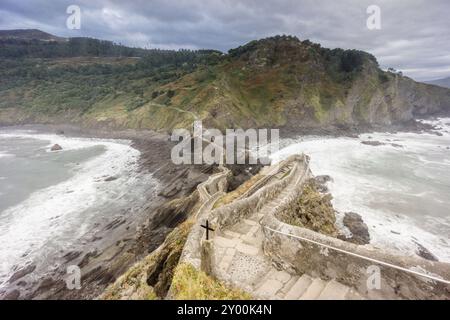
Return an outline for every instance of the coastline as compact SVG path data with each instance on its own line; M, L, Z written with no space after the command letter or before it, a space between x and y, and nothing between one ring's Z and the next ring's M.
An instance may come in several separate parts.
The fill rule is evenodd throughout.
M149 204L140 208L146 218L135 229L127 228L132 221L117 221L108 226L101 235L94 235L93 239L97 238L110 237L114 244L98 250L90 250L83 252L68 251L63 255L70 264L78 264L82 266L83 283L81 290L67 290L64 279L65 269L61 268L48 277L39 280L34 287L34 291L23 293L14 289L0 294L0 298L39 299L95 299L111 283L121 275L136 262L157 248L165 239L168 233L186 218L180 210L174 210L170 202L175 199L182 199L193 192L198 184L206 180L214 169L210 166L175 166L170 160L170 150L173 145L167 135L148 130L111 130L82 128L74 125L55 125L31 124L1 127L13 130L34 130L39 133L63 133L68 137L86 137L93 138L131 140L131 146L140 152L139 167L142 172L151 172L160 183L162 192ZM429 125L418 122L404 126L399 126L356 128L345 128L288 130L281 128L281 136L295 138L304 135L318 134L323 136L346 137L352 137L360 133L369 133L379 130L394 132L402 131L407 132L430 132L433 128ZM32 272L32 269L21 270L13 275L18 283L21 278Z
M170 201L190 194L197 185L208 177L208 170L203 167L180 167L172 165L170 158L171 145L167 138L160 134L152 132L141 132L130 130L119 132L88 130L69 125L22 125L16 126L1 127L10 130L32 130L40 134L52 134L64 132L64 137L111 139L130 140L132 147L138 150L140 154L138 162L140 174L150 174L159 181L161 191L157 196L148 195L149 199L144 199L143 205L137 207L130 203L124 215L130 218L118 218L103 226L98 226L95 233L88 234L80 240L85 249L73 251L67 248L59 255L64 259L59 266L49 272L42 279L33 279L33 273L36 269L36 265L19 266L11 276L6 290L0 290L0 299L92 299L98 296L104 289L108 285L124 272L135 262L154 250L162 243L169 232L185 219L182 212L173 209L170 205ZM67 290L65 281L67 265L80 265L82 275L82 285L80 290ZM27 278L31 279L32 284L25 284ZM132 221L136 217L140 217L140 221Z
M365 133L355 137L351 136L338 137L304 136L282 140L282 147L280 153L282 157L298 152L304 152L311 156L311 168L314 174L327 180L327 192L331 193L340 228L347 231L342 221L349 214L360 215L370 231L371 244L384 248L394 249L405 255L417 255L429 260L448 261L448 240L445 236L448 231L449 221L445 213L445 194L448 187L448 176L445 172L448 162L444 154L450 147L448 137L450 133L449 126L449 117L430 120L423 120L425 125L435 128L421 132L400 131L394 133L383 131ZM445 158L440 161L439 156Z

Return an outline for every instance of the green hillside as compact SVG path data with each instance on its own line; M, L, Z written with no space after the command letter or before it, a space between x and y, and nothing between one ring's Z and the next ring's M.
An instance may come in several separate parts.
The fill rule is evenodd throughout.
M317 44L287 36L278 36L251 42L224 54L211 50L189 51L150 50L131 48L105 41L83 38L66 39L62 41L47 41L0 37L0 124L66 122L93 127L124 128L148 128L164 131L176 127L189 127L194 119L203 119L206 125L219 128L232 127L313 127L334 125L345 126L372 124L388 124L410 120L416 115L438 112L450 106L450 90L418 83L408 78L379 69L376 58L367 53L354 50L326 49Z

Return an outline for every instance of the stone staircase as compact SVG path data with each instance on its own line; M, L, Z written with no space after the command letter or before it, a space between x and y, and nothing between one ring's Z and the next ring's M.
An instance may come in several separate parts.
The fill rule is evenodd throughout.
M304 274L303 275L291 274L285 271L277 270L272 264L268 257L264 255L262 248L263 235L259 221L264 216L262 212L242 221L235 225L222 231L214 237L215 259L215 272L219 278L250 293L253 297L261 299L310 300L325 300L329 299L338 300L347 299L358 300L363 298L350 288L334 280L327 281Z
M213 276L231 286L243 289L257 299L284 299L288 300L341 299L353 300L386 298L391 299L407 298L422 299L431 297L441 299L448 297L448 287L440 285L432 286L428 285L428 281L446 282L440 278L409 269L413 266L419 266L425 270L437 270L436 275L443 274L446 279L450 278L447 264L406 257L399 257L348 243L304 229L279 222L275 214L287 208L302 191L304 183L311 177L307 156L296 156L286 160L279 166L264 167L260 173L264 175L242 195L231 203L215 208L214 203L225 193L227 169L222 167L222 172L213 176L198 187L202 204L196 215L198 222L191 231L184 247L180 262L190 263L196 268L205 270ZM367 260L377 263L387 273L387 284L380 293L372 294L366 291L359 291L327 276L331 273L340 279L349 279L357 287L366 276ZM216 230L209 241L204 242L205 232L200 224L208 219ZM322 253L321 249L327 242L332 250L326 254ZM315 264L311 265L299 256L315 258ZM384 259L398 262L397 266L383 262ZM295 274L294 267L298 270L309 270L304 273ZM283 265L292 266L285 270L277 269ZM350 263L362 268L347 268ZM426 286L418 275L426 278ZM205 243L210 250L202 250ZM310 242L309 246L302 245L305 241ZM398 288L405 288L399 295ZM262 230L261 223L267 228ZM346 256L342 252L350 254Z

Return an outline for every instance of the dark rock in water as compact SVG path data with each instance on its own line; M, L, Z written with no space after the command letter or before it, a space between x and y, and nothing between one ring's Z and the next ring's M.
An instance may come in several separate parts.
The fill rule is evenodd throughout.
M20 297L20 293L19 290L15 289L17 290L13 290L7 293L3 298L5 300L16 300Z
M105 226L105 230L113 230L120 226L126 222L126 219L122 217L117 217L108 224Z
M361 143L365 145L375 146L379 146L384 145L386 144L379 141L362 141Z
M391 230L391 233L398 235L402 234L401 233L396 231Z
M364 222L359 214L353 212L349 212L345 214L343 221L344 225L349 229L352 234L351 238L340 238L346 241L361 245L368 244L370 241L370 236L367 225Z
M403 146L399 144L393 143L391 143L391 146L398 148L403 148Z
M115 176L112 176L108 177L103 181L108 182L113 181L118 179L119 178Z
M323 184L334 180L328 175L321 175L316 177L315 178L316 182L317 182L321 184Z
M423 258L427 260L434 261L439 261L438 258L427 249L419 243L415 241L414 242L417 247L416 254Z
M54 144L51 148L50 150L53 151L58 151L64 149L58 144Z
M27 285L27 282L22 280L23 281L19 281L17 284L17 286L23 287Z
M327 182L333 181L333 179L328 175L323 175L315 177L316 186L319 192L323 193L327 193L329 191L327 186L326 185Z
M36 291L38 292L43 291L47 291L51 289L51 288L55 286L56 281L52 278L51 277L47 277L41 282L37 290Z
M69 252L62 257L64 258L66 262L69 262L79 257L82 253L81 251L71 251Z
M64 130L57 130L56 133L58 135L64 135L65 134Z
M36 268L36 265L30 265L26 267L22 269L21 269L14 273L8 281L10 283L12 283L21 278L22 278L28 274L32 273Z

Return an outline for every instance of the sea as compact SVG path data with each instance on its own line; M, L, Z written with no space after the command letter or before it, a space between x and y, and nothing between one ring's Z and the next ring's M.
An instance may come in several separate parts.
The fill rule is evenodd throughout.
M405 132L395 133L379 132L361 135L353 138L349 137L332 138L328 137L308 136L282 140L280 151L273 155L273 159L283 159L292 154L304 153L310 156L310 167L314 175L329 175L332 179L327 185L333 198L332 202L337 212L337 221L343 233L350 233L343 225L343 217L346 212L354 212L359 214L368 227L371 238L370 245L412 256L417 255L418 244L426 248L441 261L450 263L450 118L441 118L424 122L435 125L436 130L426 133L409 133ZM372 145L362 144L369 141Z
M134 212L130 207L138 208L158 192L158 182L151 174L140 169L139 162L140 152L131 146L131 141L88 138L76 138L53 134L44 134L29 130L14 130L0 129L0 288L7 285L8 280L14 272L28 265L36 266L36 278L58 266L58 262L63 254L89 245L86 238L121 216L137 220L139 212ZM63 148L59 151L50 151L53 144L58 144Z

